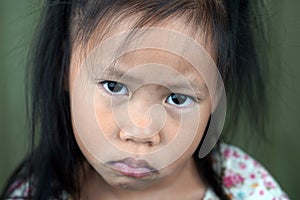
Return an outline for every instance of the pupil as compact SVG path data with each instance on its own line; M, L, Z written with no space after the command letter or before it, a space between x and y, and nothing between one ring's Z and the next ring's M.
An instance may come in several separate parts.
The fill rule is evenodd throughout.
M175 94L174 93L171 97L174 103L179 105L180 104L184 103L186 101L187 97L183 95Z
M115 92L120 92L121 91L123 86L121 86L123 85L115 82L109 82L108 85L108 89L109 87L110 91Z

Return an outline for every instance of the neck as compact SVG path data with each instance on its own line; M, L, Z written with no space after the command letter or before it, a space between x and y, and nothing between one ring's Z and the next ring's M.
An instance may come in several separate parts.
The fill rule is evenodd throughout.
M110 199L115 200L120 199L124 200L143 199L145 200L150 199L161 199L165 198L170 199L200 199L204 197L206 187L197 171L196 165L192 157L188 162L177 171L176 171L169 176L161 180L145 189L141 190L125 190L118 188L110 186L92 167L89 167L86 174L86 178L82 185L83 185L82 189L81 198L84 199L94 200L99 199Z

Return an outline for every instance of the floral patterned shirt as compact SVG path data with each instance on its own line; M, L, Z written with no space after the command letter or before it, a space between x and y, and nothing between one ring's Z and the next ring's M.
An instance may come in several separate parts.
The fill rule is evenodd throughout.
M220 162L220 157L217 153L213 154L214 163L214 167L217 172L220 172L223 167L224 172L223 181L223 187L229 199L240 200L286 200L290 198L282 190L279 185L263 166L243 151L237 147L223 143L221 146L221 150L222 162ZM205 195L204 200L215 200L219 199L216 195L212 190L213 189L208 189Z
M224 173L223 180L223 187L229 199L236 200L287 200L289 199L288 195L283 192L279 185L263 166L247 154L237 147L223 143L221 146L221 155L217 153L213 153L213 158L214 162L213 166L215 171L221 173L222 168ZM27 182L16 182L10 186L8 193L11 193L11 199L21 199L17 197L23 196L27 196L29 189ZM217 200L219 199L215 193L213 192L212 188L208 188L203 199L204 200ZM60 199L64 199L69 200L73 198L65 192L63 192Z

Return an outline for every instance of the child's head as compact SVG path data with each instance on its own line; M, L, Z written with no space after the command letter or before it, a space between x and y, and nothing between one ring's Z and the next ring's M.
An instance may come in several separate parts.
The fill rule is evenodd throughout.
M147 187L160 180L178 173L190 160L200 142L208 123L209 117L211 124L215 120L215 116L210 116L215 110L217 99L214 90L217 82L222 82L213 60L209 55L215 54L211 43L205 40L201 30L196 34L192 34L191 27L186 26L181 19L175 18L169 20L165 20L163 24L157 24L147 28L136 30L128 42L128 34L132 33L131 23L136 23L132 18L125 18L114 24L114 30L108 31L103 39L97 44L97 40L89 40L89 46L92 50L85 54L80 44L73 47L70 65L69 88L71 107L72 126L78 144L85 157L106 181L112 185L126 188L139 189ZM100 26L94 39L103 36L101 30L105 29ZM119 174L126 174L130 178L126 179ZM206 137L212 135L207 132Z
M112 1L90 0L64 2L50 0L43 20L36 48L33 52L32 97L33 132L39 124L41 133L39 145L34 154L41 161L45 159L40 166L42 170L36 174L44 175L38 180L41 184L47 177L58 183L55 187L64 189L72 193L77 193L79 188L75 181L87 160L109 185L133 189L144 189L179 172L192 158L196 160L200 171L206 168L200 163L209 162L209 155L201 160L197 155L211 124L217 125L213 114L221 103L220 113L224 112L222 85L224 83L230 103L237 106L247 104L255 105L257 92L253 87L262 83L253 44L250 28L247 24L249 6L247 1L240 3L222 0L190 0ZM231 109L232 119L238 119L239 107ZM218 138L210 144L215 144Z

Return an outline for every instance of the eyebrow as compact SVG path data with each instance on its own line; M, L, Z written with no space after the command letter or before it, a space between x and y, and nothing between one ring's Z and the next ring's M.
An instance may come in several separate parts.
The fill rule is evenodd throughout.
M117 67L110 67L103 72L103 78L109 78L114 79L117 81L121 79L132 82L143 84L144 82L141 78L137 78L132 76L125 75L124 77L124 74L126 74L126 71L121 70L116 68ZM173 84L169 85L172 86L169 88L172 88L180 90L191 90L191 88L195 91L199 91L202 93L209 93L209 91L207 85L204 83L196 83L186 78L187 79L189 84Z

